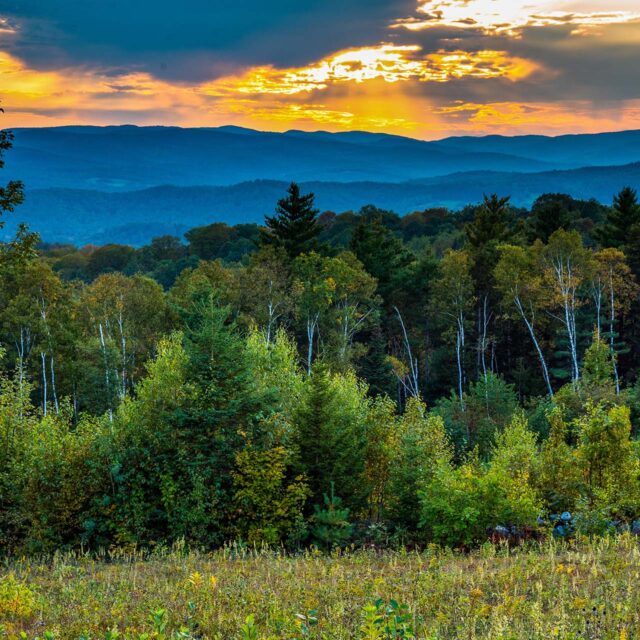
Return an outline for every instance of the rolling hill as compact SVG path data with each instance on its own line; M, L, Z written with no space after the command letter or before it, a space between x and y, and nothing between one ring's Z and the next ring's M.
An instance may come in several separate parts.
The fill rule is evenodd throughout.
M25 220L47 240L78 243L127 242L140 245L155 236L167 234L179 235L191 227L218 221L233 224L243 222L262 222L264 215L272 213L275 201L284 194L287 185L285 181L257 180L229 186L160 186L142 190L118 192L56 188L30 190L25 203L14 216L15 220ZM322 210L344 211L355 210L369 203L404 214L434 206L446 206L454 209L480 200L484 193L510 194L515 205L528 207L539 194L546 192L565 192L580 198L595 198L603 202L610 202L614 194L625 184L640 188L640 162L628 165L530 173L474 171L396 183L380 182L303 182L302 189L315 192L318 207ZM4 231L5 235L12 231L13 225L9 223Z
M48 241L141 243L163 233L179 235L192 226L215 221L236 222L261 222L293 179L316 194L319 209L341 212L370 204L404 213L435 206L455 208L477 201L488 191L512 195L515 204L528 205L543 192L565 192L579 198L596 198L607 203L623 185L640 186L640 131L554 137L526 136L453 137L437 141L423 141L400 136L356 131L339 133L294 131L271 133L236 127L200 128L114 126L106 127L70 126L14 130L16 140L1 179L21 179L26 183L27 201L13 219L26 221ZM4 231L5 235L16 226L11 222Z

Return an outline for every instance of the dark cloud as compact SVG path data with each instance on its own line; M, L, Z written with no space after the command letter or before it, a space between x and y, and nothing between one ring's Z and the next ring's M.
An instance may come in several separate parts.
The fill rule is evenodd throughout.
M8 42L12 50L35 68L54 68L69 64L110 66L114 64L147 70L159 76L195 80L222 74L237 65L255 64L300 65L341 48L366 44L390 37L388 26L396 17L415 8L415 0L186 0L179 2L172 0L0 0L0 16L5 15L22 26L19 35Z

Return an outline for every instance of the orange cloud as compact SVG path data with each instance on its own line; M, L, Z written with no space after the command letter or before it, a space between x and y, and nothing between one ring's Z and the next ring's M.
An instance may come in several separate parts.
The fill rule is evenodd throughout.
M604 106L596 110L589 101L568 101L557 103L528 103L508 102L481 104L458 102L435 109L435 113L447 122L447 128L472 133L498 132L515 135L534 132L551 135L569 132L593 133L608 130L617 130L626 127L640 126L640 99L627 101L613 106Z
M146 73L129 73L113 76L102 71L77 68L67 68L54 71L40 71L29 68L19 60L5 52L0 52L0 83L3 101L10 110L10 114L22 114L18 124L26 126L51 124L52 119L56 123L85 122L85 117L95 117L115 111L140 112L167 109L176 109L176 115L202 107L203 100L194 89L161 81Z
M102 123L169 124L185 126L211 126L229 124L284 130L292 127L310 130L370 129L427 138L442 137L455 133L561 133L640 127L640 100L597 108L587 101L528 104L513 102L495 102L484 104L464 101L442 106L427 92L417 89L424 83L440 84L471 77L479 81L499 78L515 83L532 75L539 67L536 63L497 51L442 51L424 54L418 46L385 45L342 51L304 67L283 69L268 67L250 68L241 74L199 84L184 84L157 79L150 74L139 72L116 75L99 69L72 68L41 72L30 68L14 56L0 51L0 82L3 104L9 110L1 123L4 127Z
M447 52L441 51L421 56L421 47L413 45L400 46L385 44L379 46L342 51L306 67L286 69L278 69L271 66L263 66L250 69L240 76L227 77L205 85L202 90L210 95L221 97L240 94L260 94L289 95L322 90L339 83L361 83L380 79L390 83L412 80L423 82L446 82L467 77L488 79L502 77L516 81L528 76L540 67L534 63L521 58L509 56L506 52L489 50L476 52L456 51Z

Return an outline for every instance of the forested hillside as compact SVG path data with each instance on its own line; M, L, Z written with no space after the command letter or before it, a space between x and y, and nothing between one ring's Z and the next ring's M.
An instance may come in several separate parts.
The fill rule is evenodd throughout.
M77 244L122 242L139 246L150 242L155 236L168 234L180 235L190 227L206 224L213 220L230 224L260 223L289 184L285 182L257 180L250 182L220 187L187 187L161 186L139 191L114 193L91 190L65 189L49 189L28 191L21 211L23 218L40 231L43 238L50 242L68 242ZM478 172L464 173L400 183L356 182L308 182L301 185L301 189L315 193L317 207L324 212L343 212L356 211L372 202L383 209L395 211L403 216L437 206L456 212L481 199L488 188L511 194L511 203L516 206L530 208L539 195L547 192L568 194L577 199L608 201L621 184L640 185L640 163L616 167L590 167L576 170L535 173ZM6 240L15 229L10 224L5 233Z
M7 177L25 180L26 190L20 220L37 229L44 241L104 244L115 242L140 246L163 234L180 235L189 228L215 221L229 224L261 223L292 180L315 194L317 209L339 213L355 211L369 204L404 215L434 207L446 207L455 212L482 199L484 192L509 193L513 205L530 208L540 193L566 193L577 199L609 201L622 184L640 188L640 168L638 150L640 131L552 137L538 136L455 138L427 141L379 133L355 132L336 133L292 131L276 133L233 127L186 129L175 127L71 127L17 129ZM16 226L10 221L1 239L9 239Z
M142 247L45 245L25 226L0 247L0 334L2 373L0 380L0 545L9 550L46 551L64 547L145 546L181 540L211 548L230 540L298 547L311 543L327 549L352 543L386 545L439 543L469 547L491 536L518 538L640 529L640 455L636 440L640 424L639 361L640 206L634 189L621 187L611 206L552 193L540 196L529 210L513 207L507 194L492 195L455 213L442 209L420 211L404 218L373 206L345 214L318 213L313 195L293 183L261 226L215 224L189 230L185 240L165 235ZM0 191L0 205L7 220L19 220L24 186L13 181ZM9 151L12 137L5 131L0 139L1 151Z

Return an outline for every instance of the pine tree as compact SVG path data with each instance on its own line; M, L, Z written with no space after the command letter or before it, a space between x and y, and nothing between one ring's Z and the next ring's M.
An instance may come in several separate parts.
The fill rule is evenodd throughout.
M312 502L320 502L333 480L335 452L333 446L335 439L332 411L332 390L328 371L321 366L317 366L313 371L309 381L309 388L306 399L299 408L295 419L299 452L300 472L306 476L311 492Z
M489 197L485 196L482 204L476 211L475 218L465 226L465 232L468 249L474 265L473 271L479 299L491 289L493 271L499 259L497 247L510 239L511 235L510 224L511 213L509 205L510 197L499 198L495 193Z
M369 386L369 393L373 396L388 394L391 397L396 390L397 384L393 374L393 368L389 360L387 353L387 343L384 334L380 325L375 325L367 336L366 343L368 347L367 352L358 361L358 372L360 377L365 380Z
M575 218L575 211L571 208L574 201L570 196L563 194L544 194L537 199L534 203L531 210L531 214L527 222L529 238L532 242L539 238L544 243L548 242L550 236L559 229L569 229L573 218Z
M613 206L608 213L606 222L598 231L597 236L603 246L623 249L628 246L629 240L629 233L633 226L640 225L640 204L638 201L637 192L630 187L625 187L614 198Z
M387 310L391 309L402 273L413 261L413 257L406 249L401 241L384 225L382 213L377 213L372 216L362 217L354 230L350 245L350 249L364 266L367 272L377 279L378 284L377 293L382 297Z
M497 301L495 281L493 274L499 259L498 247L512 239L510 197L499 198L495 193L489 197L485 195L482 205L478 207L473 220L465 225L466 245L473 266L472 271L477 303L476 312L476 371L478 376L482 373L485 377L489 368L493 369L493 364L488 357L489 345L497 343L497 338L491 327Z
M276 209L276 214L265 218L267 229L261 234L261 245L275 245L283 248L291 260L301 254L317 250L319 246L318 239L321 229L317 221L319 211L314 208L314 193L301 195L299 186L295 183L291 183L288 192L288 197L279 200Z

